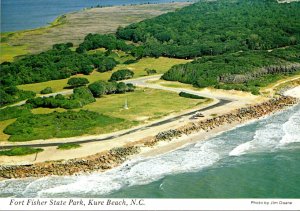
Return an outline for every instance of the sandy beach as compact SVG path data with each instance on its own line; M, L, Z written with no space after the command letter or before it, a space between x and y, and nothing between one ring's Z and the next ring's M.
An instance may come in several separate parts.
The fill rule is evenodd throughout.
M30 177L37 177L51 175L69 175L86 172L101 171L115 167L127 160L136 158L140 156L145 157L150 157L169 152L189 144L210 138L222 132L227 131L248 122L263 118L273 113L283 109L288 105L297 103L296 98L286 97L281 97L276 99L263 100L261 103L253 103L246 106L242 106L235 101L223 106L222 110L220 107L207 110L204 112L205 118L193 122L189 119L172 122L170 124L162 125L159 130L155 127L150 129L152 131L144 131L129 137L124 136L117 141L113 140L91 143L85 145L78 149L72 150L72 153L67 153L50 147L36 157L36 155L29 156L25 156L19 159L7 157L2 158L1 177L7 178ZM212 115L212 114L218 110L218 116Z
M162 131L183 126L193 121L188 118L190 117L185 117L166 124L160 125L142 130L120 137L104 141L81 144L81 148L73 149L71 154L70 152L63 150L58 150L56 146L50 147L45 147L43 152L39 153L36 157L36 154L24 156L1 156L0 163L2 165L21 165L44 162L46 161L65 160L89 156L101 152L107 151L113 148L131 144L148 137L155 136L158 131ZM244 100L236 100L226 105L207 110L203 112L204 116L201 120L205 120L210 118L215 115L220 115L247 105L253 104L264 101L265 99L258 97L248 97L243 96ZM104 138L108 135L102 135L84 136L68 138L58 138L46 140L37 140L24 143L25 142L16 142L12 144L17 146L21 144L33 144L66 142L65 143L84 140ZM174 143L163 143L163 145L169 145L167 149L177 148L187 143L193 137L181 138ZM229 125L222 128L216 128L216 131L209 131L209 133L201 133L197 136L204 136L205 134L205 138L221 131L224 131L234 127L234 125ZM212 105L219 101L215 100L211 104L192 109L181 113L180 114L203 108L207 106ZM147 151L160 151L161 147L159 146L154 148L144 149ZM115 133L109 134L113 136L128 131L119 131ZM4 142L1 146L11 145L11 142ZM163 119L166 119L176 115L173 114ZM199 137L195 138L195 139L199 140Z

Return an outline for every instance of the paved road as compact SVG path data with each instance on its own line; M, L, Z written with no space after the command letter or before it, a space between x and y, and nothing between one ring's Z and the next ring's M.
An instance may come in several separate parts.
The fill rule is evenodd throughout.
M147 83L147 81L151 80L156 81L154 80L159 80L162 75L153 75L155 76L151 76L133 79L126 80L122 81L126 83L131 83L136 86L162 90L175 92L179 93L181 92L185 92L196 95L202 96L208 98L222 100L220 99L233 101L235 100L234 98L230 98L218 95L215 94L208 91L200 90L202 91L195 91L190 89L182 88L169 87L163 86L159 84L151 83Z
M95 142L103 141L124 136L135 132L145 130L152 127L158 126L169 123L173 121L175 121L181 118L193 115L198 112L202 112L213 108L222 106L227 104L231 102L232 101L226 100L221 100L217 103L201 109L196 110L186 113L173 117L160 121L153 123L149 125L130 130L127 131L123 133L116 135L108 136L104 138L94 139L83 140L79 141L69 142L67 143L74 143L79 144ZM66 142L62 142L56 143L58 142L54 143L50 143L32 144L28 143L30 144L16 145L19 147L29 146L30 147L44 147L57 146L61 144L63 144ZM0 149L9 149L17 146L15 145L6 145L4 146L0 146Z
M109 140L115 138L121 137L125 135L131 134L135 132L145 130L154 127L166 124L180 119L184 117L191 116L198 112L206 111L207 110L218 107L223 106L235 100L232 99L227 99L222 96L217 96L213 94L200 92L182 88L175 88L162 86L158 84L147 83L148 80L158 80L162 75L157 75L153 76L134 79L126 80L123 82L135 84L135 86L144 87L169 91L180 93L178 92L185 92L205 97L214 99L216 103L201 109L195 110L166 119L144 126L138 128L132 129L120 134L114 135L109 135L105 138L93 139L84 140L71 142L66 143L75 143L80 144L94 142ZM23 146L36 147L44 147L57 146L67 142L61 142L51 143L47 142L49 143L33 144L28 143L20 145L16 145L19 147ZM64 95L68 94L72 94L73 90L60 91L62 92L53 93L46 95L42 96L54 96L58 94L62 94ZM0 144L0 149L8 149L17 146L15 145L9 145L1 146Z
M69 95L73 93L73 89L69 89L69 90L60 91L60 92L53 93L42 95L39 96L41 97L46 97L55 96L59 94L65 95ZM25 101L21 101L17 103L11 105L5 106L1 108L0 109L2 109L8 107L16 106L20 106L25 104L27 100L23 100Z

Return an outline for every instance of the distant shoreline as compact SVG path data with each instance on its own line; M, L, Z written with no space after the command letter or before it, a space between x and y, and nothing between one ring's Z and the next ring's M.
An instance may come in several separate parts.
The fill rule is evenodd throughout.
M1 35L3 34L7 34L24 32L42 29L50 27L52 27L58 19L69 14L75 13L91 9L100 8L118 7L123 6L130 6L149 5L167 4L180 3L193 3L197 1L193 0L187 0L179 1L173 0L175 1L170 0L167 2L154 2L136 3L132 3L114 4L100 5L99 3L94 5L83 7L73 10L64 12L61 13L56 15L57 16L50 18L54 21L47 21L42 24L39 24L39 26L36 26L24 28L16 30L3 30L1 26ZM42 16L41 19L43 19Z

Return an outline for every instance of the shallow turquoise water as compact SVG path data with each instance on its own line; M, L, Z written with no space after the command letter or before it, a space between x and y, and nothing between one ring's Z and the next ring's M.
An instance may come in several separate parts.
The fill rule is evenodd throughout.
M31 179L9 180L0 182L0 196L6 197L117 197L177 198L300 198L300 104L277 114L245 125L226 132L206 141L202 141L185 147L169 153L148 159L132 160L119 167L101 174L97 173L83 176L49 177L38 179Z

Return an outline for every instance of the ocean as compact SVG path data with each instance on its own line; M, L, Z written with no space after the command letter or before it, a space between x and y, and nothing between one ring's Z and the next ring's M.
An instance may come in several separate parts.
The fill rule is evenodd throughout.
M0 181L0 197L112 197L121 198L125 197L148 198L300 198L300 104L292 107L262 119L245 124L226 132L221 133L213 138L195 143L165 154L150 158L138 159L128 161L121 166L103 173L95 173L79 176L53 176L36 179L31 178Z
M77 11L86 8L94 7L98 5L102 6L121 5L137 4L154 3L168 3L173 1L171 0L1 0L1 32L11 32L19 30L23 30L32 29L44 26L54 21L57 17L66 13ZM187 0L175 0L175 2L183 2Z

